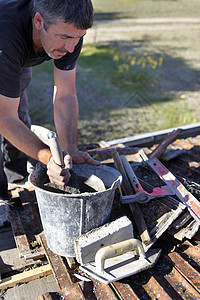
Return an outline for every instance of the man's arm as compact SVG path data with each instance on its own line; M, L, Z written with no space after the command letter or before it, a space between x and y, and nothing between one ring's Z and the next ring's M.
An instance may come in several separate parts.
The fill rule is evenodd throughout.
M51 154L49 147L42 142L29 128L25 126L23 122L19 119L18 114L19 98L11 98L0 95L0 133L8 140L17 148L31 157L47 165L48 165L48 174L51 181L58 184L63 185L69 180L70 176L68 169L62 169L54 163Z
M18 117L19 98L11 98L0 95L0 133L7 139L17 148L28 155L35 159L40 161L47 165L50 159L51 153L48 147L30 130L24 124Z
M55 121L56 129L62 149L68 151L72 158L73 162L78 163L87 163L95 165L99 165L99 162L90 157L90 156L87 152L83 152L78 150L77 141L77 133L78 111L78 103L75 84L76 78L76 69L68 71L61 70L55 67L54 68L54 117Z

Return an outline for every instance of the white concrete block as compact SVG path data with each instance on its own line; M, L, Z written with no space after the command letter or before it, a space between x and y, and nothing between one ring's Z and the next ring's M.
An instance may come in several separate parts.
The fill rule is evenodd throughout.
M77 261L82 265L95 260L95 255L98 250L103 247L129 239L134 237L133 233L133 229L132 222L125 216L123 216L114 221L113 221L102 226L94 229L82 235L75 240L74 245L76 257Z

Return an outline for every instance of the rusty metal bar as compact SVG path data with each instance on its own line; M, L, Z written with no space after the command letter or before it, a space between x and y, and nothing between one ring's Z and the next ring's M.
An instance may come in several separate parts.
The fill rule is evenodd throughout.
M26 209L28 214L32 214L34 220L33 221L34 229L34 233L37 234L41 232L42 232L42 224L40 219L39 212L37 212L36 204L33 203L36 202L37 202L35 197L35 193L34 192L30 192L26 190L19 192L19 194L20 200L25 211Z
M169 295L156 279L151 272L149 272L150 278L148 282L144 285L143 286L148 293L152 300L153 299L163 299L168 300L172 299Z
M134 300L140 299L138 297L130 286L129 284L118 282L117 281L110 284L110 285L117 295L118 295L119 299Z
M122 298L118 298L115 293L114 293L110 287L110 285L106 285L96 280L94 280L93 283L93 288L96 298L96 299L100 299L105 300L103 299L110 300L120 299Z
M35 195L27 190L21 190L23 191L19 191L19 194L20 200L22 204L22 206L24 206L28 205L33 202L35 197L32 196Z
M49 249L47 245L46 240L44 233L41 233L39 236L41 240L43 246L48 260L51 265L56 281L60 290L64 293L68 293L70 299L88 299L87 296L88 294L93 296L95 300L96 299L104 299L109 300L120 299L115 294L110 285L106 285L100 282L95 280L88 283L88 284L84 282L83 287L77 283L74 283L61 257L55 254ZM92 289L90 288L92 283Z
M9 217L11 224L12 229L14 236L14 237L19 254L20 259L21 258L25 256L24 255L29 253L30 254L31 252L28 240L22 224L21 221L18 211L14 210L9 213Z
M199 272L200 270L200 250L199 246L197 247L196 247L192 245L188 242L187 241L182 245L177 248L180 249L181 253L181 256L188 261L190 261L190 264L194 267L195 264L195 270L196 268ZM197 243L198 245L198 240Z
M46 255L48 260L51 265L55 278L60 290L66 294L67 291L70 295L71 299L85 299L84 296L88 299L87 296L90 295L89 297L94 297L94 299L104 299L109 300L120 299L136 299L133 290L129 286L125 284L121 284L117 282L107 285L104 284L96 280L84 282L83 287L78 284L73 282L67 269L63 262L61 257L53 253L48 247L46 243L46 239L44 233L41 233L39 236L43 245ZM127 298L127 292L131 297L132 298Z
M33 191L29 192L28 190L24 190L18 193L23 207L24 209L22 213L24 215L28 217L28 220L27 218L23 218L24 224L24 228L26 229L26 233L29 239L31 235L31 240L37 240L37 234L38 234L42 232L42 227L39 215L37 212L37 208L34 202L36 202L35 194ZM24 253L24 257L26 260L31 259L36 259L41 258L45 256L44 251L43 249L37 248L39 249L35 249L29 253Z
M55 293L50 292L39 296L38 299L39 300L59 300L61 297Z
M170 263L169 265L169 269L171 269L171 271L170 273L165 275L165 278L170 284L178 293L183 299L186 299L192 297L197 297L194 299L199 299L200 297L200 295L196 288L191 284L190 285L190 281L181 274L173 263L170 258L166 256L165 258L169 263L172 262L170 267Z
M174 265L174 266L182 276L184 276L197 291L199 294L199 298L200 296L200 274L186 261L177 253L175 252L171 252L173 253L169 253L168 256L172 261Z
M182 299L179 294L176 286L172 286L167 280L165 277L165 276L171 268L171 264L170 266L169 262L167 266L163 261L163 259L162 258L159 264L158 262L158 265L150 271L152 274L152 275L159 284L161 289L161 293L166 296L164 296L161 298L166 299L172 299L180 300ZM155 287L155 294L157 294L156 285ZM161 270L162 268L162 272ZM166 292L166 295L165 294Z
M85 298L81 289L78 283L73 283L69 273L60 256L54 253L48 248L45 235L44 236L44 232L42 232L39 236L41 240L42 245L43 245L46 256L52 268L52 270L59 288L67 297L70 297L67 299L75 299L73 300L80 299L85 299Z
M40 249L37 249L35 252L34 250L32 251L23 225L21 221L20 215L19 215L18 211L10 211L9 216L13 233L16 244L18 250L19 256L19 258L25 258L26 260L30 259L34 259L35 260L44 257L44 251Z
M81 281L77 284L79 284L82 291L84 295L85 299L93 299L95 300L96 298L95 294L94 293L94 285L92 280L84 280L86 281Z

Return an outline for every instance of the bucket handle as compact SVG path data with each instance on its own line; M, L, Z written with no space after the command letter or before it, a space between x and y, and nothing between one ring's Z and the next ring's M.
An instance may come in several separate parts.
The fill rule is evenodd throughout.
M120 176L117 180L112 183L111 189L114 190L121 184L122 180L122 176Z
M118 256L122 254L132 250L136 250L137 254L138 255L140 260L144 260L146 259L146 255L143 247L142 244L139 240L133 238L114 244L101 248L96 252L95 259L95 263L97 271L97 273L102 273L104 270L105 260L112 257Z

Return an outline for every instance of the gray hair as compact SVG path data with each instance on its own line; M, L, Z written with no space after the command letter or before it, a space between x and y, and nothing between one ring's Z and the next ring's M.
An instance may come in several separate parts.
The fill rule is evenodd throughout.
M93 21L94 20L93 7L91 0L32 0L32 14L33 18L38 11L41 14L44 20L44 28L47 30L49 26L56 23L58 19L62 18L65 23L74 23L77 28L85 30L92 27Z

